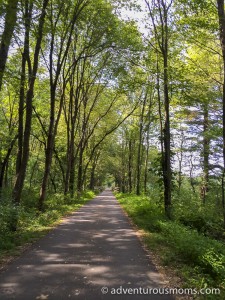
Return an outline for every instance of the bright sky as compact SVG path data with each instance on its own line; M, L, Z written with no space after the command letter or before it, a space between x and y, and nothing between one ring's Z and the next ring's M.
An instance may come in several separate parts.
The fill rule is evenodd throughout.
M144 19L146 15L144 11L146 10L146 5L144 0L136 0L136 5L137 3L140 7L142 11L134 10L128 10L125 8L121 9L121 14L123 19L126 20L133 20L137 21L138 25L139 28L142 33L146 32L145 27L145 22L143 22L143 18Z

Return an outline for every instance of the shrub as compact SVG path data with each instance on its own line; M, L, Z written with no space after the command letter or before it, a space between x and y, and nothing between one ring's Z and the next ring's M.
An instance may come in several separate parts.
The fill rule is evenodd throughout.
M43 226L47 226L57 220L60 216L59 212L56 210L49 210L51 211L47 211L41 214L40 215L38 218L38 223Z

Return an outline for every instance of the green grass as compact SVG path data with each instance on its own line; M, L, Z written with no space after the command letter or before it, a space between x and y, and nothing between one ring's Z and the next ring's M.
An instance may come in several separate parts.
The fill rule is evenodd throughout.
M116 197L133 221L140 229L144 230L144 240L148 248L158 254L163 265L168 266L177 271L178 276L182 278L183 283L183 287L190 288L221 288L221 296L209 295L202 298L199 295L196 299L225 299L225 250L224 243L216 240L208 236L189 226L183 224L175 218L173 222L165 218L163 207L158 203L153 202L150 198L143 196L117 194Z
M85 192L79 200L67 198L65 199L64 195L60 194L53 195L48 198L45 203L45 212L39 213L36 208L29 207L28 203L22 203L21 207L17 211L19 219L18 220L18 227L16 232L12 232L10 229L10 223L17 210L7 203L2 203L0 206L0 262L4 260L9 255L15 256L21 252L21 248L27 244L32 243L46 234L54 226L58 224L63 217L77 210L87 202L91 200L96 195L91 191ZM33 202L33 198L29 201Z

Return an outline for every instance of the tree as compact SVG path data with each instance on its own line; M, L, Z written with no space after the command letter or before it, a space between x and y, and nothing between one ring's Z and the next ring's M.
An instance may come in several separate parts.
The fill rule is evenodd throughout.
M69 2L65 11L61 3L61 8L55 12L53 6L52 7L50 23L51 24L51 28L49 64L50 86L50 116L49 127L48 131L46 152L45 167L43 178L41 186L39 202L39 209L42 210L44 201L46 196L47 185L51 167L53 151L54 147L54 142L61 113L62 107L63 102L61 102L55 122L56 93L59 82L60 75L63 68L65 64L72 41L73 32L78 18L89 1L81 0L77 1L75 5L71 7ZM56 29L60 20L64 27L59 29L62 32L60 37L56 37ZM56 62L54 60L54 55L58 56ZM70 17L68 20L68 14Z
M145 0L152 21L155 38L158 46L157 52L159 52L162 57L163 63L163 86L164 108L165 118L164 122L163 135L164 150L162 160L163 175L164 189L164 198L165 210L166 214L170 219L171 215L171 182L172 178L171 169L171 144L170 121L170 105L169 88L170 84L169 79L169 65L168 61L169 47L169 14L171 7L173 3L173 0L168 1L161 0L153 1L152 6L149 1ZM157 10L157 16L154 14Z
M10 44L17 21L18 0L8 0L6 6L5 20L4 29L1 37L0 50L0 91L2 87L2 85L3 77L6 65Z
M26 116L24 133L23 144L23 154L21 162L21 166L19 171L17 175L16 181L13 190L13 200L16 205L19 205L24 182L25 178L26 170L29 157L29 147L32 119L32 107L36 77L38 69L39 57L40 52L44 26L46 13L46 9L48 5L49 0L43 0L40 18L39 17L38 29L35 48L33 58L33 63L29 85L26 95Z
M220 40L222 53L223 61L223 91L222 95L223 111L223 165L222 184L222 201L224 213L224 228L225 226L225 202L224 187L225 167L225 17L224 4L224 0L217 0L218 16L219 20L219 24Z

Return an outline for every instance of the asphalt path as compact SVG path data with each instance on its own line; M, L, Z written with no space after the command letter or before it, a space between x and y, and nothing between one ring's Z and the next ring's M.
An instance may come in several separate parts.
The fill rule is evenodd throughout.
M162 289L157 293L157 288L162 288L163 280L152 264L129 221L111 191L105 191L72 215L64 219L62 223L37 242L17 259L10 263L6 269L0 275L0 300L12 299L25 300L42 299L61 300L67 299L90 300L127 299L173 300L172 296L162 294Z

